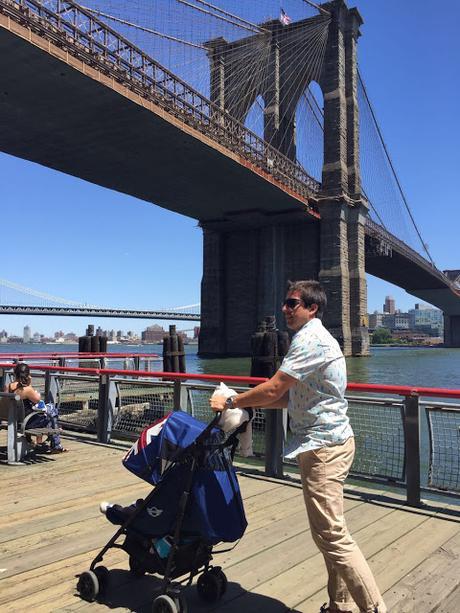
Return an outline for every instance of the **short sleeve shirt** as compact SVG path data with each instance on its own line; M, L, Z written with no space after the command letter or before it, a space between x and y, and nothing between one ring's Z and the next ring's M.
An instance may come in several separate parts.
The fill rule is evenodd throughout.
M318 318L314 318L308 322L294 335L290 348L283 361L280 370L298 381L290 388L288 410L290 421L290 429L293 435L285 454L287 458L293 459L300 453L325 446L342 444L353 435L347 414L348 405L345 395L347 383L345 359L337 342L324 327Z

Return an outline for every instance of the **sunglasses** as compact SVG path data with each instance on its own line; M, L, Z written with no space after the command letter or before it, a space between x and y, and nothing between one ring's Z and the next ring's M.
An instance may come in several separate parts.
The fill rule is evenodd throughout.
M286 298L282 304L283 307L286 307L292 310L294 309L302 303L302 300L295 298Z

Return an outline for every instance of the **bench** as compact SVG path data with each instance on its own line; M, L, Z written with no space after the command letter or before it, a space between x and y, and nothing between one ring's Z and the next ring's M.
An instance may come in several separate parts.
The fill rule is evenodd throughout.
M27 435L43 436L55 433L59 433L59 429L47 428L48 427L41 428L27 427L28 423L33 416L37 414L42 414L41 410L34 411L25 418L23 403L19 396L12 393L0 392L0 422L6 422L7 434L7 463L12 465L17 464L21 464L23 459L31 452L34 446L28 440Z

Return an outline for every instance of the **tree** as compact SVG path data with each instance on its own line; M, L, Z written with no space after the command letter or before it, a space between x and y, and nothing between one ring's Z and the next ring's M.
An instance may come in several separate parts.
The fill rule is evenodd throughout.
M387 344L392 342L392 338L390 330L386 328L377 328L374 332L372 336L372 344Z

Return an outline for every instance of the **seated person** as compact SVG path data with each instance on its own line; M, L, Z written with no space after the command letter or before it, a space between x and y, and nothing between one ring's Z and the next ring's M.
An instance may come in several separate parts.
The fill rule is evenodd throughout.
M13 393L19 396L23 402L25 418L33 412L34 405L40 401L41 395L31 386L31 378L29 366L25 363L19 362L14 369L15 381L4 387L4 392ZM49 415L44 409L43 413L37 413L27 422L27 426L31 428L45 428L43 427L57 428L57 411L55 415ZM62 446L59 434L51 434L50 437L51 446L50 453L54 454L68 451ZM37 437L37 443L41 444L41 437Z

